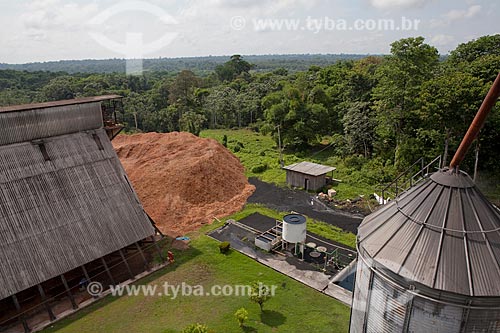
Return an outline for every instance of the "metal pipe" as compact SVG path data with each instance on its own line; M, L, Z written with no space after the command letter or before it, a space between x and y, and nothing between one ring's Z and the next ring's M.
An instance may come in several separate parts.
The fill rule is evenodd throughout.
M499 73L490 89L481 106L463 139L450 164L450 169L455 170L459 167L472 143L477 137L489 113L495 104L497 100L500 96L500 73Z

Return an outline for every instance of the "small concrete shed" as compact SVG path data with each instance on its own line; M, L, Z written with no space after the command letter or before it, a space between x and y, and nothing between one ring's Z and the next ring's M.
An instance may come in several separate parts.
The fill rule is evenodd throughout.
M333 172L337 168L309 162L301 162L283 167L286 171L286 180L289 185L315 191L320 189L326 185L326 177L327 173L332 172L333 177Z

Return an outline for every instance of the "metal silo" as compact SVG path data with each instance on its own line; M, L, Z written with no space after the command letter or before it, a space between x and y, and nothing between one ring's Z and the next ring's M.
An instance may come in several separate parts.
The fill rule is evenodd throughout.
M358 230L358 262L351 315L350 332L500 332L500 212L481 193L467 174L458 170L458 166L482 124L476 119L485 117L484 110L493 105L500 93L500 79L499 75L448 169L443 169L433 174L379 210L364 219Z

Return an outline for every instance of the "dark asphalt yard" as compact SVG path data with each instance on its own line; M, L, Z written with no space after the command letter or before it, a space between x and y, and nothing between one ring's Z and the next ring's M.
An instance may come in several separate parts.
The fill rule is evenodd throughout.
M287 188L264 182L256 178L249 178L249 182L255 186L256 190L248 200L248 203L256 203L263 204L273 209L280 211L294 211L305 215L317 220L325 222L339 227L346 231L350 231L357 235L357 229L363 217L355 215L338 210L334 210L328 207L316 199L310 194L301 190L294 190Z

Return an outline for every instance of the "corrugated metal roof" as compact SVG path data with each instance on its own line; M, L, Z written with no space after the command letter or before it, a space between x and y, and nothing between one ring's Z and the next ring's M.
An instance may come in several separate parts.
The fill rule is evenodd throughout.
M327 166L310 162L304 162L297 163L287 166L286 165L283 169L297 172L313 176L317 176L325 174L332 171L336 170L336 168L334 167Z
M379 210L365 218L359 228L358 235L358 249L394 273L430 288L468 296L500 296L500 213L480 192L466 173L462 172L456 174L444 169L436 173Z
M87 97L65 100L48 102L28 104L17 105L2 107L0 107L0 112L9 112L29 110L54 107L88 103L99 102L107 100L122 98L124 96L113 94L111 95L95 96L91 97Z
M45 159L38 143L26 142L0 146L0 299L4 298L92 261L154 234L154 230L145 213L103 128L93 131L76 133L48 138L42 141L49 160Z
M77 132L95 129L103 127L103 122L100 102L90 102L88 103L35 109L25 110L17 112L8 112L0 113L0 145L3 145L45 138L55 136Z

